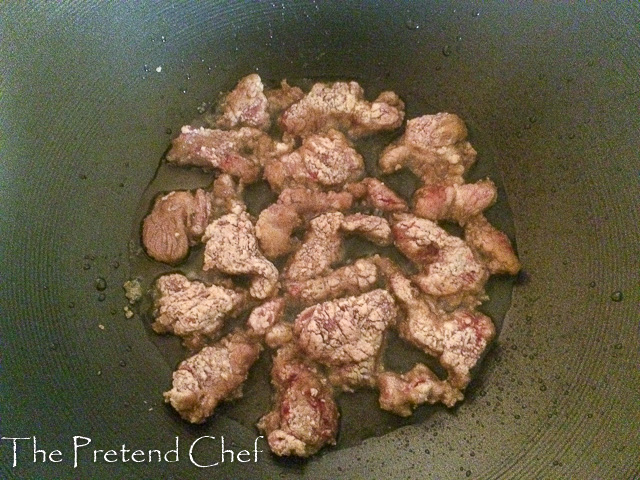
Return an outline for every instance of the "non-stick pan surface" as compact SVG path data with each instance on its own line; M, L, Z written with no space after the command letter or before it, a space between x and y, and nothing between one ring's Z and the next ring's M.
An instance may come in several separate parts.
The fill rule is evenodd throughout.
M478 2L240 2L177 3L97 2L4 2L0 11L0 208L0 435L0 476L7 478L633 478L640 475L639 231L640 132L640 10L637 3L595 4ZM201 428L184 424L160 401L173 369L150 339L140 318L124 319L122 284L128 277L128 242L142 192L151 180L173 132L242 76L254 71L268 79L315 77L362 79L396 91L410 104L459 113L479 136L490 140L487 154L496 159L512 211L518 248L526 274L519 278L501 333L461 406L451 411L436 409L421 412L420 422L347 448L330 450L307 462L282 462L263 452L246 463L227 460L209 468L197 468L187 454L192 441L209 434L192 453L198 463L219 461L221 436L232 450L253 449L257 432L221 414ZM179 461L110 462L92 450L171 450L179 437ZM73 463L74 436L92 440ZM30 437L17 443L15 468L12 437Z

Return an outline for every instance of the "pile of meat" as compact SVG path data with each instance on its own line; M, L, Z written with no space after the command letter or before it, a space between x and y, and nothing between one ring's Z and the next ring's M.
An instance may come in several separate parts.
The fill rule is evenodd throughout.
M489 179L465 184L464 175L475 162L476 152L467 139L466 125L456 114L440 113L407 120L403 134L382 152L376 168L382 176L406 167L422 180L412 199L404 199L375 176L366 176L364 159L353 146L356 139L403 127L405 105L394 92L383 92L373 101L366 100L362 88L355 82L316 83L307 94L283 81L278 88L266 89L256 73L242 79L210 118L210 128L184 126L167 154L166 161L179 166L200 167L214 172L212 185L192 191L174 191L158 198L143 223L142 238L147 254L157 261L177 266L188 256L190 247L204 243L202 278L188 278L180 273L165 274L154 282L154 331L180 336L191 354L173 374L173 386L163 396L187 422L204 423L220 402L239 398L249 370L264 349L272 353L273 409L257 422L275 455L309 456L336 439L339 416L334 394L362 389L378 389L380 408L407 417L419 404L439 402L450 407L462 399L473 368L496 333L492 320L475 309L486 297L483 289L490 274L516 274L521 266L506 235L493 227L482 213L496 201L496 187ZM392 328L409 344L436 358L447 375L442 379L421 362L406 372L389 371L383 361L385 339ZM264 179L279 197L255 218L249 214L243 200L243 186ZM344 241L354 235L382 248L376 255L345 259ZM404 268L381 253L394 248L408 259ZM442 222L455 222L463 228L463 238L447 233ZM236 327L222 337L230 318L236 318Z

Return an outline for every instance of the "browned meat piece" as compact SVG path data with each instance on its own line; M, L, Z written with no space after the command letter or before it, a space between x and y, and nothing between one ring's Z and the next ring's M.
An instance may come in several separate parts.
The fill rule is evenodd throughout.
M174 191L157 198L150 214L144 219L142 229L142 242L148 255L155 260L170 264L175 264L180 262L188 255L189 247L196 244L200 239L206 227L213 216L213 194L202 189L198 189L194 192L186 191Z
M299 249L293 254L285 268L284 276L287 281L302 281L311 279L331 272L331 265L339 260L342 255L342 242L340 230L344 216L338 212L334 212L321 215L311 220L303 242Z
M201 239L206 227L212 219L243 205L241 197L241 190L229 175L223 174L214 181L212 191L198 189L194 192L186 191L174 191L157 198L150 214L144 219L142 229L142 242L148 255L158 261L170 264L177 264L186 257L189 251L189 247L195 245Z
M460 184L464 182L462 176L475 161L477 153L466 139L467 131L463 121L456 114L442 113L434 115L427 115L409 120L407 124L405 134L397 141L387 147L383 152L379 160L379 165L384 173L391 173L407 165L426 184Z
M308 94L298 102L294 104L283 113L280 119L280 124L285 131L295 135L304 136L333 129L345 130L352 138L385 130L392 130L400 127L404 118L404 104L394 92L382 92L374 102L369 102L364 99L364 92L358 82L337 82L333 84L316 83Z
M290 344L279 349L274 358L271 374L275 393L273 410L260 419L258 427L266 436L271 450L277 455L306 457L312 455L326 445L335 445L338 428L339 413L333 395L332 389L324 375L309 361L300 356L294 345Z
M352 204L352 196L346 192L315 192L302 188L286 189L281 192L277 202L262 211L256 224L256 234L262 250L267 258L274 258L289 253L295 249L298 243L291 238L294 230L302 225L306 216L333 211L343 211L349 209Z
M260 343L240 330L236 330L212 346L205 347L198 353L182 362L173 374L173 382L172 389L164 393L165 401L173 406L182 418L192 423L202 423L211 415L216 407L221 401L236 399L242 396L242 383L246 380L249 369L257 359L261 350Z
M359 213L344 217L341 227L344 232L355 233L360 235L378 246L390 246L393 242L393 236L390 225L385 218L371 215L366 215Z
M483 180L473 184L435 185L427 185L417 190L414 195L414 212L417 216L431 220L451 220L463 225L472 217L481 213L496 202L497 190L494 183L490 180Z
M180 135L172 141L172 147L167 155L167 161L180 166L195 166L207 169L218 169L242 180L244 184L256 181L260 177L261 166L273 158L291 150L292 144L275 142L265 133L255 128L243 127L237 130L230 131L183 126Z
M239 214L234 213L228 214L212 222L206 229L203 239L206 244L205 249L203 271L212 270L234 275L248 275L252 276L249 290L251 296L258 299L264 299L272 295L277 290L278 274L277 268L263 256L259 249L254 227L248 214L244 211Z
M221 128L228 129L239 127L252 127L267 131L270 125L270 116L268 110L268 100L264 93L264 87L258 74L250 74L240 80L234 90L229 93L224 99L221 104L223 112L222 116L217 120L217 126Z
M462 389L470 382L469 371L477 362L495 334L495 329L490 318L477 311L464 308L459 308L449 314L437 306L435 300L426 295L420 293L400 271L386 259L379 259L379 266L387 277L389 288L405 312L405 316L398 321L398 330L401 337L420 348L428 354L435 356L448 373L447 381L455 388Z
M479 215L470 219L465 226L465 239L470 246L487 266L491 274L502 274L504 273L514 275L518 273L521 267L519 259L515 253L508 237L502 232L493 227L483 215Z
M361 295L343 298L326 302L307 308L299 314L294 323L294 335L299 348L311 359L332 367L337 367L342 373L348 364L358 370L358 375L350 375L352 381L359 377L362 384L358 385L351 384L341 385L345 390L361 386L374 386L376 369L385 331L390 326L395 324L398 313L393 297L386 290L378 289ZM368 367L369 371L363 371L363 367ZM339 374L335 378L345 377Z
M488 276L488 271L475 257L468 245L461 239L449 234L435 223L429 220L419 218L409 214L396 214L396 223L392 226L396 247L418 266L422 270L413 279L422 291L430 295L441 297L449 297L454 305L457 298L460 302L465 296L481 294Z
M151 325L156 333L172 333L183 338L186 345L193 349L201 347L206 339L214 338L223 326L225 318L236 315L242 307L246 300L246 295L242 292L216 285L208 286L199 281L190 281L183 275L177 273L164 275L158 278L155 283L156 298L154 304L154 310L155 322Z
M247 321L248 330L250 334L255 334L259 336L263 336L267 334L267 332L283 318L284 311L286 306L284 298L280 297L267 301L253 309Z
M343 296L363 293L373 288L378 283L378 271L374 262L369 259L358 259L353 264L342 267L326 275L302 281L292 281L286 283L287 292L290 298L296 302L304 305L308 305Z
M371 177L368 177L359 182L346 185L345 189L358 199L363 199L366 204L375 209L384 212L400 212L407 211L408 207L405 201L392 190L379 180Z
M304 97L303 91L297 87L291 87L286 80L282 80L280 88L276 89L269 89L265 91L268 102L268 110L271 116L274 116L279 114L288 108L294 103L300 100Z
M364 161L362 157L351 145L343 134L335 130L331 130L324 134L312 135L304 139L300 148L268 163L265 168L264 175L272 188L278 191L288 187L327 188L334 188L343 186L346 182L352 182L360 178L364 173Z
M392 372L384 372L378 375L377 385L380 391L379 403L381 408L404 417L410 416L415 407L424 403L434 404L440 402L451 408L458 401L463 399L462 393L453 387L446 381L441 380L427 367L423 364L418 364L405 374L399 374Z

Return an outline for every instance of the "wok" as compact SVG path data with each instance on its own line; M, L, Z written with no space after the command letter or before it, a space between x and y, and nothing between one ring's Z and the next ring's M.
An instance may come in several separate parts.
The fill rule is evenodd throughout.
M32 440L17 442L16 468L10 439L0 442L0 471L3 478L629 478L640 476L640 358L638 333L640 85L640 10L637 3L377 2L153 2L5 2L1 7L1 136L0 431L2 437L36 437L38 450L60 450L60 456L34 462ZM453 411L423 406L412 424L329 449L309 461L283 461L261 452L257 462L226 462L200 469L188 459L188 445L204 435L223 437L234 449L252 449L257 433L223 411L202 427L188 426L160 402L174 368L151 339L141 318L124 319L121 284L129 277L128 244L133 223L138 221L138 203L175 131L242 76L255 71L265 78L349 78L367 81L369 95L384 87L395 90L407 102L409 116L440 111L456 112L469 123L473 139L481 140L479 163L493 157L512 211L514 234L526 274L518 279L499 337L467 392L467 400ZM179 436L180 460L174 463L92 460L92 449L171 449ZM73 467L73 436L92 439ZM203 462L217 445L207 438L193 452ZM349 431L361 431L352 420Z

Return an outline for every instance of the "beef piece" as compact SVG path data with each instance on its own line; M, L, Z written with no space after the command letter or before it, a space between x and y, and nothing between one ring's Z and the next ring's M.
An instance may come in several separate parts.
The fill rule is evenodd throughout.
M250 334L263 339L269 348L278 348L292 340L292 326L284 321L284 314L286 304L284 298L281 297L270 300L255 308L250 315L247 321L248 329Z
M215 180L210 190L198 189L193 192L189 191L174 191L157 198L150 214L145 217L142 228L142 242L148 255L158 261L170 264L177 264L188 256L189 248L199 242L207 226L211 220L223 214L244 206L240 189L229 175L223 174Z
M435 115L427 115L409 120L407 124L405 134L397 141L387 147L383 152L379 160L379 166L384 173L391 173L405 166L409 167L426 184L460 184L464 182L462 177L475 161L477 153L466 139L467 135L467 129L463 122L457 115L448 113L439 113Z
M378 265L387 278L389 288L406 314L398 322L397 328L401 337L431 355L435 356L448 373L447 380L453 388L462 389L470 382L470 370L478 361L487 346L495 335L495 328L490 318L477 311L461 307L451 312L446 312L437 306L435 299L423 294L411 284L410 280L403 275L400 270L387 259L379 258Z
M195 192L185 191L173 191L156 199L151 213L144 218L142 229L142 242L148 255L155 260L170 264L176 264L183 260L188 255L189 247L196 244L200 239L206 227L213 216L213 193L198 188Z
M472 217L478 215L495 203L497 196L497 191L494 183L490 180L483 180L473 184L429 185L419 188L414 195L414 212L417 216L431 220L451 220L463 225Z
M370 177L368 177L357 183L352 183L345 186L345 190L351 193L357 199L361 199L370 207L376 210L387 213L394 212L403 212L409 210L406 202L380 180Z
M151 325L156 333L172 333L183 338L188 347L195 349L201 347L206 339L214 338L223 326L225 318L236 315L241 309L246 299L246 295L239 291L216 285L208 286L199 281L190 281L185 276L176 273L164 275L158 278L155 283L156 298L154 304L154 310L155 322Z
M264 92L268 101L268 111L272 117L276 116L304 97L303 91L297 87L291 87L286 80L281 80L280 88L274 89L269 89Z
M291 150L292 144L274 142L267 134L256 128L246 127L231 131L183 126L180 135L172 141L172 147L167 154L167 162L180 166L195 166L207 169L217 169L238 178L245 184L254 182L259 178L262 166L272 159Z
M469 220L465 226L465 239L471 248L486 265L491 274L507 274L514 275L518 273L521 267L520 263L508 237L502 232L493 227L483 215L477 215Z
M249 292L252 297L259 299L265 299L277 291L278 271L276 267L264 257L259 249L254 227L248 214L244 211L239 214L234 213L228 214L212 222L206 229L203 239L206 244L205 249L203 271L213 270L233 275L247 275L251 276Z
M293 231L305 223L306 217L333 211L343 211L349 209L352 204L352 196L346 192L315 192L302 188L282 190L277 202L262 211L256 224L256 234L262 250L267 258L274 258L292 252L298 244L292 237Z
M418 266L422 270L413 279L422 291L430 295L441 297L449 297L453 303L460 301L467 295L481 295L488 276L488 271L475 257L468 245L461 239L449 234L432 221L419 218L409 214L396 214L396 222L392 226L396 247Z
M458 401L463 399L462 393L453 387L446 381L441 380L427 367L423 364L418 364L405 374L400 374L393 372L384 372L378 375L377 386L380 391L379 402L381 408L404 417L410 416L415 407L424 403L434 404L439 402L451 408Z
M286 287L289 298L295 302L304 305L308 305L347 295L356 295L374 288L378 281L378 271L374 262L369 259L358 259L353 264L342 267L323 276L300 281L291 281L286 283Z
M335 130L331 130L324 134L315 134L304 139L302 145L296 150L275 159L266 165L264 175L272 188L278 191L288 187L304 187L316 189L341 187L348 182L352 182L360 178L364 173L364 161L362 157L351 145L343 134Z
M164 393L165 401L173 406L182 418L192 423L202 423L211 415L216 407L221 401L236 399L242 396L242 384L246 379L250 368L258 358L261 348L259 341L247 335L241 330L236 330L214 345L203 348L200 352L180 363L177 370L173 374L173 382L172 389Z
M309 358L331 367L337 367L342 370L349 365L361 371L360 377L363 384L359 385L348 384L340 386L346 389L362 386L372 386L375 381L376 366L382 345L384 333L389 326L395 324L398 313L393 297L384 290L378 289L361 295L343 298L322 303L303 310L297 317L294 323L294 335L298 346ZM362 372L362 367L369 367L368 371Z
M340 230L344 216L338 212L334 212L321 215L311 220L303 242L299 249L293 254L285 268L284 276L287 281L302 281L327 274L331 272L331 265L340 259L342 255L342 243Z
M274 357L271 375L275 393L273 410L260 419L258 427L266 436L271 450L277 455L306 457L312 455L326 445L335 445L338 428L339 413L333 395L332 389L325 377L312 362L300 356L294 345L289 344L278 350Z
M369 102L364 99L364 92L358 82L337 82L332 84L316 83L307 95L284 112L280 119L280 124L285 131L293 135L306 136L319 132L325 132L331 129L338 129L344 131L354 138L385 130L393 130L401 126L404 116L404 104L394 92L382 92L374 102Z
M342 231L357 234L362 236L373 243L379 246L390 246L393 242L393 237L390 225L386 219L381 217L356 213L356 214L345 216L341 226Z
M270 125L270 116L268 110L268 101L264 91L264 86L259 75L255 74L250 74L240 80L235 88L224 99L221 104L223 113L217 122L217 126L224 129L229 129L237 127L252 127L267 131Z

